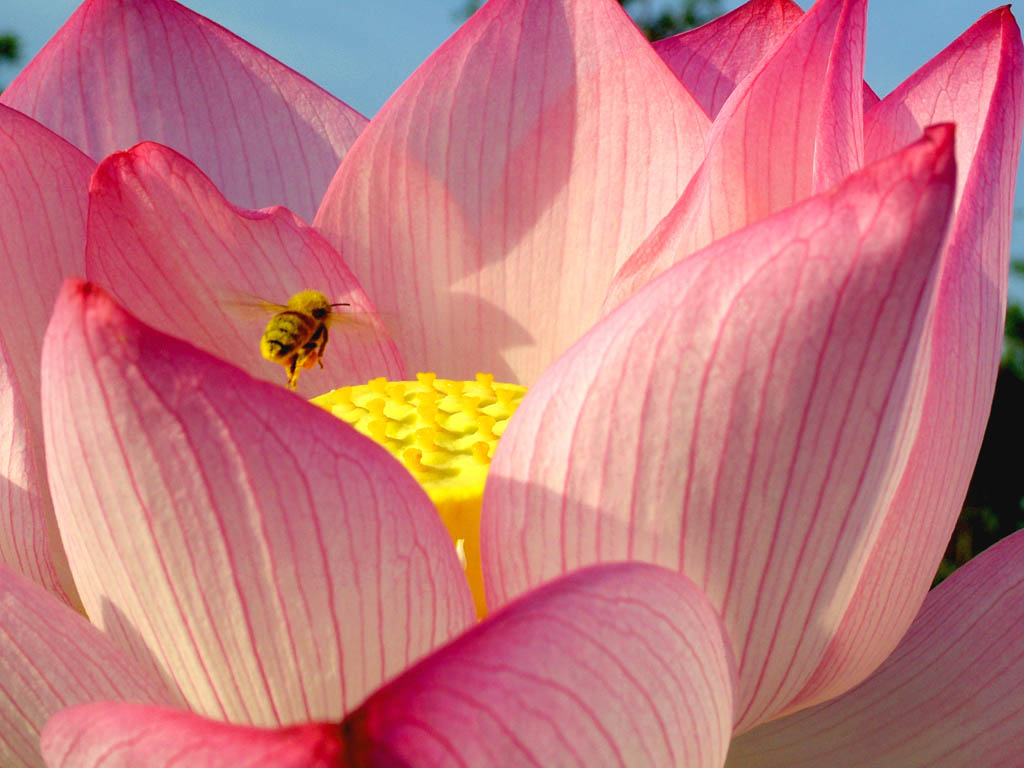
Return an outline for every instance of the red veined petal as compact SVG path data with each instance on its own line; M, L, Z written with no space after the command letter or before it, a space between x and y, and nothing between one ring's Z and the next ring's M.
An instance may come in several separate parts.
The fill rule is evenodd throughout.
M730 752L729 768L778 766L792 768L828 765L835 768L982 766L989 768L1014 768L1024 762L1024 530L1001 541L953 573L928 595L918 616L893 653L875 673L855 689L830 702L765 725L739 738Z
M762 60L759 67L734 91L718 115L708 140L707 159L674 208L616 274L604 306L611 310L656 275L710 243L816 193L825 191L863 165L863 73L865 0L820 0L793 28L784 42Z
M99 702L64 710L53 717L43 733L42 748L48 768L180 768L185 765L196 768L328 768L342 766L340 733L337 725L312 724L270 729L241 726L209 719L184 711L112 702Z
M721 766L731 731L734 672L727 640L712 606L692 582L662 568L633 563L601 566L576 572L529 593L428 658L373 695L342 724L355 765L552 765Z
M0 282L0 328L3 349L2 393L0 397L5 435L0 440L0 462L7 486L0 496L0 561L9 563L55 593L75 595L57 536L46 482L39 397L39 359L43 335L54 299L66 274L83 271L88 179L95 165L77 149L35 121L13 109L0 105L0 260L5 278Z
M360 137L333 180L314 223L345 257L381 310L413 320L398 341L411 370L439 370L454 378L472 378L477 371L488 371L505 380L528 383L597 319L601 300L616 269L675 202L703 158L708 119L614 0L493 0L481 8L402 85Z
M930 297L951 209L955 175L952 126L935 126L915 145L850 177L843 185L728 237L672 268L599 324L553 366L524 399L495 453L485 490L481 531L487 604L497 606L535 584L587 563L630 558L656 562L690 575L721 612L739 658L738 728L750 727L794 703L836 629L893 494L920 416L924 373L919 360Z
M170 0L87 0L0 96L1 102L23 111L73 143L96 160L147 139L169 145L194 160L234 202L252 208L281 204L310 220L338 164L366 123L366 119L294 71L216 24Z
M43 749L51 768L69 768L192 765L208 768L248 766L485 765L599 765L720 766L725 759L732 717L732 660L716 614L691 581L663 569L639 564L619 564L580 571L537 590L435 653L374 694L341 725L316 724L277 730L261 730L214 722L188 713L103 702L61 712L50 721L43 735Z
M750 0L734 10L699 27L652 43L653 47L711 117L715 118L739 82L755 70L763 58L780 44L803 15L801 8L791 0Z
M928 354L928 390L918 434L897 495L893 500L856 594L826 657L801 698L811 703L831 698L878 666L907 630L930 586L966 494L988 418L1002 348L1014 184L1024 121L1024 53L1019 29L1007 7L988 14L868 115L867 137L877 153L881 139L898 143L915 122L936 116L957 121L958 200L932 310Z
M319 234L284 208L251 211L234 208L192 162L167 147L147 142L102 161L91 181L86 276L107 288L142 320L168 333L188 340L263 379L283 384L287 377L282 367L261 358L259 341L271 314L244 311L236 304L247 295L284 305L292 294L308 289L320 290L333 301L352 305L338 310L352 324L336 323L323 360L324 368L299 377L300 392L309 397L345 384L361 383L378 376L403 378L402 360L386 326L373 314L373 306L340 256Z
M76 612L7 566L0 564L0 688L0 763L7 768L41 765L39 735L48 719L62 708L100 699L113 698L170 706L181 702L172 689L132 660L107 637Z
M189 706L199 712L259 726L339 717L378 685L473 622L474 611L466 580L449 538L425 492L386 451L338 419L280 387L256 380L221 360L139 323L95 286L70 279L58 299L43 350L44 423L54 505L75 580L90 618L137 658L159 668L174 679Z
M54 552L59 552L62 560L63 551L56 533L46 481L41 471L43 465L41 431L35 436L29 428L24 399L5 345L0 336L0 466L2 470L3 486L0 492L0 563L10 566L63 599L68 600L54 564ZM69 573L66 582L71 583Z

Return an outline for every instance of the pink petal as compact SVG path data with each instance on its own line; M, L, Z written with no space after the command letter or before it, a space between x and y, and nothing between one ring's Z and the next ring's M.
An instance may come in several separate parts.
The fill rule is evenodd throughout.
M724 760L731 728L733 675L732 660L716 614L693 583L661 568L635 564L619 564L580 571L535 592L437 652L376 693L341 725L316 724L281 730L252 729L205 720L189 713L102 702L61 712L50 721L43 735L43 751L51 768L195 765L205 766L472 765L641 765L720 766Z
M812 195L828 189L863 165L863 67L866 0L819 0L792 30L787 38L733 93L717 118L708 140L708 157L678 204L616 275L605 306L612 309L666 268L722 237Z
M1019 97L1013 87L1020 76L1020 31L1008 5L988 13L944 50L929 61L865 115L864 141L866 160L871 161L889 154L910 141L927 125L949 119L957 120L957 166L963 170L957 180L957 205L962 200L975 156L1008 124L1014 124L1020 113ZM987 128L989 135L985 143L982 137Z
M98 699L111 698L174 706L180 701L155 677L134 663L102 633L93 627L80 615L31 582L0 563L0 689L0 764L7 768L41 765L39 734L47 720L60 709Z
M160 141L191 157L234 202L253 208L282 203L309 221L339 163L367 121L362 116L298 74L216 24L169 0L87 0L2 94L1 101L34 117L96 159L144 140Z
M58 571L67 571L58 541L51 552L45 528L53 525L43 460L42 427L39 400L39 358L43 335L52 305L65 274L83 270L88 179L95 165L71 145L31 119L0 104L0 264L5 278L0 282L0 329L4 350L0 383L0 413L5 430L0 443L0 465L7 483L0 504L0 561L6 562L58 594L75 592L69 581L59 584Z
M100 702L61 711L47 725L42 738L42 750L49 768L175 768L190 767L215 768L323 768L349 765L342 754L341 732L336 724L311 724L279 729L264 729L235 725L203 718L188 712L109 702Z
M27 423L25 402L14 374L16 370L0 336L0 463L1 490L0 495L0 564L6 564L67 601L51 553L50 531L52 514L45 477L40 467L42 460L41 431L37 445ZM64 555L55 534L54 550ZM56 534L55 523L51 529Z
M958 206L943 261L932 317L927 397L917 438L897 495L891 504L855 597L824 661L803 695L810 702L825 701L865 676L881 663L909 627L931 583L964 498L983 437L1002 348L1014 184L1024 121L1024 53L1019 30L1007 7L989 14L869 114L867 135L875 141L893 128L907 132L914 120L956 119L957 127Z
M872 108L879 103L880 98L870 86L865 81L863 91L863 106L866 114Z
M19 382L29 402L31 425L35 428L41 424L38 401L39 383L39 357L43 336L53 303L65 275L83 269L88 181L96 165L71 145L38 123L13 109L0 105L0 253L5 279L0 282L0 324Z
M791 0L750 0L733 11L695 29L652 43L654 49L712 118L717 116L722 106L740 81L756 69L762 58L778 46L803 16L803 11Z
M765 725L739 739L730 753L729 766L829 766L833 768L877 766L984 766L988 768L1013 768L1024 763L1024 531L1016 532L964 566L930 593L906 636L885 663L859 687L832 702Z
M641 559L682 570L704 590L722 614L739 659L738 728L746 728L791 704L824 652L856 584L859 565L872 546L911 440L922 393L916 364L932 282L950 211L954 184L953 129L949 125L930 128L922 141L848 179L844 184L721 241L679 264L595 327L532 388L503 437L488 476L481 533L488 603L494 607L547 578L587 563L621 559Z
M703 594L688 580L661 568L638 564L618 564L579 571L530 593L427 659L372 696L343 723L354 765L555 765L722 766L731 732L734 676L731 653L717 616Z
M160 667L177 682L188 705L200 713L258 726L339 717L382 682L471 623L474 611L464 575L434 507L410 475L381 448L335 418L280 387L261 382L187 344L143 326L92 285L69 280L58 300L43 350L44 422L54 504L74 576L90 618L138 658Z
M106 287L141 319L163 331L187 339L260 378L282 384L287 377L282 367L261 358L258 343L270 314L245 310L238 301L253 296L283 304L295 292L311 288L352 306L342 311L370 322L374 308L339 255L319 234L282 207L261 211L239 210L228 203L210 180L186 158L161 145L147 143L113 155L101 163L91 181L86 276ZM336 325L324 359L325 370L299 376L301 390L308 398L342 384L361 383L378 376L405 377L400 357L388 331L377 321L377 327Z
M417 70L375 117L334 178L314 223L345 256L381 309L412 319L399 343L411 368L442 371L455 379L488 370L503 379L529 382L597 319L601 300L616 269L674 204L703 157L708 118L613 0L558 0L546 3L491 0Z

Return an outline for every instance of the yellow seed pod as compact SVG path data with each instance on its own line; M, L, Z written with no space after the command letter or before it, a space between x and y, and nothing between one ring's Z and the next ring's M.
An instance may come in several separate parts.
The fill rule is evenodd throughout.
M526 391L525 386L495 383L491 374L477 374L475 381L455 381L437 378L434 373L418 373L416 381L391 382L379 377L364 385L341 387L311 400L383 446L402 463L418 481L434 503L456 546L461 546L469 582L479 617L486 615L479 545L480 515L482 497L489 465L499 438Z

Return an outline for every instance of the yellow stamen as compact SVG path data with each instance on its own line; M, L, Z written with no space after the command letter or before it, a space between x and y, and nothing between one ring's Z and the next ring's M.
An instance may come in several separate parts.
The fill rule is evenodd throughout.
M479 542L481 503L487 472L499 438L526 391L522 386L494 382L493 375L478 373L474 382L437 379L435 373L417 373L417 381L389 382L381 377L359 386L343 387L314 398L312 402L331 412L383 446L404 464L434 502L464 565L479 617L486 615Z

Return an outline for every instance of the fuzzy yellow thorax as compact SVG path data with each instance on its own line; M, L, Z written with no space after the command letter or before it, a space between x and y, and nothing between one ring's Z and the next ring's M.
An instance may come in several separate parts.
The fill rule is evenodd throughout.
M489 465L499 438L526 391L524 386L496 383L490 374L477 374L475 381L455 381L436 378L434 373L418 373L416 381L389 381L382 377L363 385L342 387L315 398L311 402L322 407L380 444L400 460L421 485L434 503L464 562L478 615L482 618L486 613L479 544L481 502Z

